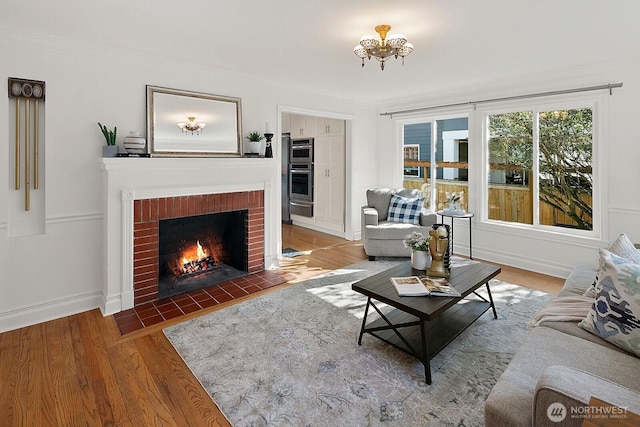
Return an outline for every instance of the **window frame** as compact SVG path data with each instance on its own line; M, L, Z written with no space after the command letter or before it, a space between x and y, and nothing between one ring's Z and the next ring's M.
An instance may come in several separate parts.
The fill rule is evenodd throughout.
M479 196L476 215L476 219L489 229L500 230L508 229L521 231L527 235L530 231L556 234L560 235L600 239L604 235L606 219L605 207L603 203L603 189L606 188L605 175L602 169L605 162L603 144L603 125L605 118L606 101L605 94L587 93L582 95L557 96L487 104L477 107L473 114L475 118L474 124L477 128L481 144L475 144L481 148L481 153L475 152L481 160L474 184ZM539 211L539 112L591 107L593 124L592 133L592 217L593 225L592 230L583 230L540 224ZM532 187L533 193L533 224L527 224L497 220L488 218L489 205L488 207L489 184L487 179L489 172L489 116L491 115L524 111L533 111L533 151L532 155L534 160L532 173L533 177Z

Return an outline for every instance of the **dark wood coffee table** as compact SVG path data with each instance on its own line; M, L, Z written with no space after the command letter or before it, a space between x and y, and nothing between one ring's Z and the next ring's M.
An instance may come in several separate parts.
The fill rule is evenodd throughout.
M456 337L491 307L495 319L497 315L488 282L502 271L498 267L474 261L463 260L458 266L452 266L449 283L461 293L461 297L456 298L440 297L399 297L389 278L425 274L412 269L409 261L352 284L352 289L368 297L358 341L361 346L363 334L368 333L418 358L424 364L426 384L431 384L430 360ZM396 308L390 312L385 314L376 306L374 302L381 302ZM367 324L367 318L371 307L380 315L379 319ZM488 295L488 299L475 292L485 284Z

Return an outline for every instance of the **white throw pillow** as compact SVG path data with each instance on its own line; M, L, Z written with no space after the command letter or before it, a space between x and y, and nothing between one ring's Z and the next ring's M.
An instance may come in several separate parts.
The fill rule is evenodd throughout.
M612 253L618 256L626 259L636 264L640 264L640 251L636 249L633 243L627 236L623 233L610 245L608 250Z

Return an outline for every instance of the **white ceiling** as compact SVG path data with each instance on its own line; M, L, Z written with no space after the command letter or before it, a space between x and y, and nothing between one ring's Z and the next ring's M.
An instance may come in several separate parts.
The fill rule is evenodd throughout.
M640 0L408 0L404 1L354 0L189 0L183 1L99 0L3 0L0 9L0 27L65 40L171 58L187 63L192 62L230 71L257 75L261 80L348 99L375 103L507 78L575 67L638 56L640 39ZM362 35L374 33L373 27L383 23L392 25L391 33L403 32L416 48L402 66L400 60L390 60L382 72L376 60L368 61L363 69L352 51Z

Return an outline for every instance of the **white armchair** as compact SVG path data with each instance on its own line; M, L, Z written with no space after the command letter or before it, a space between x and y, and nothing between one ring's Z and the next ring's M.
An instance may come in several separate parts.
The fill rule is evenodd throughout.
M370 260L375 260L375 256L396 257L409 257L411 253L410 249L404 247L403 242L404 238L413 231L418 231L426 236L434 223L438 222L436 213L423 207L419 214L419 224L413 224L388 220L389 208L393 194L406 198L413 198L422 197L419 189L402 189L376 188L367 190L367 205L362 207L361 230L361 237L364 249Z

